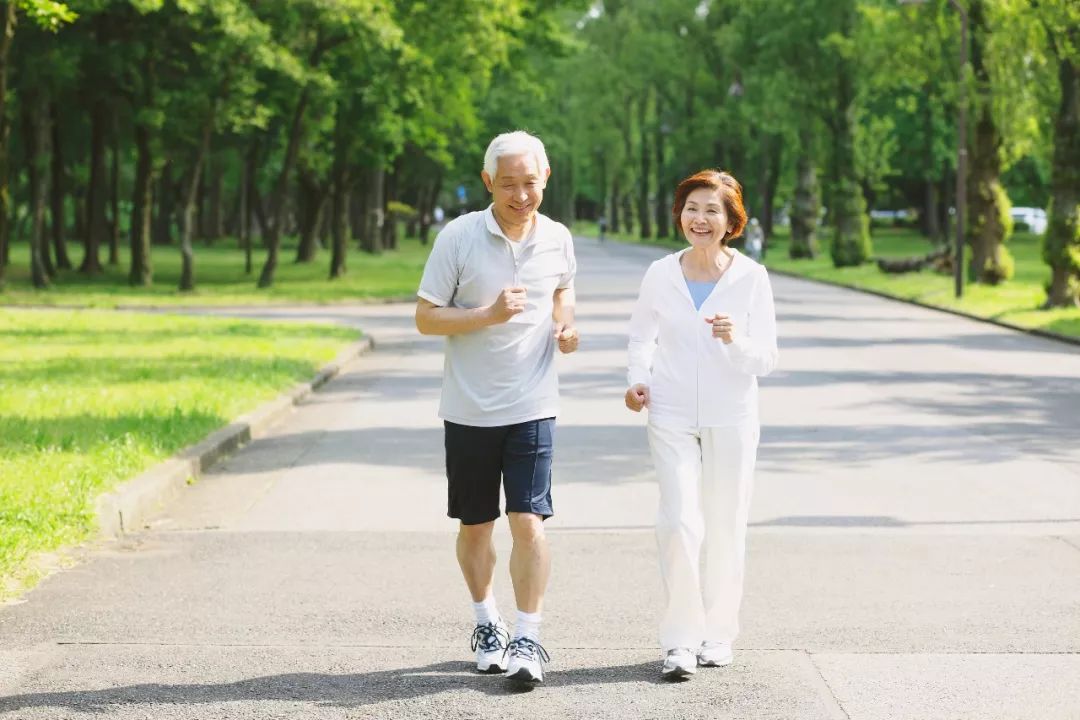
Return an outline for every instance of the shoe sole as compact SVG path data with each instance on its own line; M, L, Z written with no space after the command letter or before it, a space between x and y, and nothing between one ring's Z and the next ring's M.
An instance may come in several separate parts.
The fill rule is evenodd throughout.
M728 658L721 661L698 661L699 667L722 667L727 666L732 664L734 658Z
M506 675L507 679L517 683L532 684L539 684L543 682L542 678L538 678L534 676L526 669L522 668L512 675Z
M481 674L502 674L506 672L506 668L494 664L488 666L488 668L483 669L477 666L476 671Z
M690 678L695 674L693 670L682 668L675 668L669 671L661 673L663 679L670 680L684 680Z

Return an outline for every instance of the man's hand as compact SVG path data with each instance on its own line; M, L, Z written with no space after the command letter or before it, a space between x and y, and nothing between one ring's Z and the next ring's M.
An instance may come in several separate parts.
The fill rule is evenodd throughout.
M557 341L560 352L567 354L571 353L577 350L579 341L579 332L572 326L565 323L555 323L554 338Z
M726 344L730 344L733 340L734 326L729 316L724 314L717 313L713 318L705 318L705 323L712 325L712 336L721 340Z
M501 292L495 302L488 307L488 312L496 324L504 323L525 310L526 304L526 289L522 287L508 287Z
M649 405L649 391L648 386L639 383L632 386L626 391L625 398L625 403L627 408L635 412L639 412Z

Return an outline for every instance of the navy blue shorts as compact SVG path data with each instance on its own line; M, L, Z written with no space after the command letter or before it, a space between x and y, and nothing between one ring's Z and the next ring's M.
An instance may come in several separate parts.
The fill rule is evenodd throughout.
M445 421L446 470L448 481L448 515L467 525L475 525L493 521L500 516L500 484L504 492L506 512L532 513L546 519L553 514L551 495L551 472L555 418L547 418L507 426L491 427L468 426Z

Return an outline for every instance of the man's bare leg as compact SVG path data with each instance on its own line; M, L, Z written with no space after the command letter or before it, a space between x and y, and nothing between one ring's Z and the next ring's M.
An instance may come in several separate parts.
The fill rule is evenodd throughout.
M460 524L456 547L457 558L473 602L481 602L492 595L493 576L496 560L496 554L492 538L494 525L494 521L476 525Z
M530 513L507 513L513 538L513 548L510 561L510 570L518 610L527 613L541 613L543 599L550 573L550 556L543 525L543 521L540 516Z

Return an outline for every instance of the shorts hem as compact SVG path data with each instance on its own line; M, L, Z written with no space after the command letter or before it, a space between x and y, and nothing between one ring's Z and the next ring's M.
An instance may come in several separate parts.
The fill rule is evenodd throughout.
M447 514L448 518L459 520L461 524L471 526L484 524L496 521L502 514L497 512L492 516L480 516L478 515L465 517L463 513L455 514L449 511Z
M506 513L524 513L538 515L545 521L554 515L552 506L543 506L533 505L519 508L515 507L514 508L508 507L506 509Z

